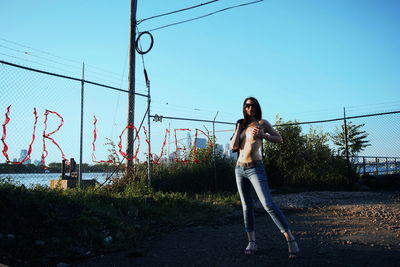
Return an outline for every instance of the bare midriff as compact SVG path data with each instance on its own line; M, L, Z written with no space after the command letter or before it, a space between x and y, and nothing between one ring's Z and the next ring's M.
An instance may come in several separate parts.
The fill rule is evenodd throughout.
M258 137L253 136L252 131L251 133L251 128L254 127L260 126L260 124L255 122L249 124L247 128L243 129L240 135L240 143L239 152L240 150L238 161L241 162L250 162L260 160L262 160L262 157L260 149L262 144L262 139Z

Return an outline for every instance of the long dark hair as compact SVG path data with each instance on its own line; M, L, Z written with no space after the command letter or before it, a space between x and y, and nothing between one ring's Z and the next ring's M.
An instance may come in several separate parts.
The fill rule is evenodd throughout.
M246 127L250 123L250 119L248 115L246 114L245 105L248 100L252 100L256 107L255 115L254 116L257 120L261 120L262 116L262 111L259 103L257 99L253 97L248 97L244 100L243 105L243 126Z

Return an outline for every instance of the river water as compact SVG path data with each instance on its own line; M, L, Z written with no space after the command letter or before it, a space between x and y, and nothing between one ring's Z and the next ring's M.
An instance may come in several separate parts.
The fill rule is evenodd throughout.
M46 186L50 186L50 180L59 179L60 175L59 173L0 173L0 179L4 179L9 181L14 184L23 185L27 187L31 187L37 185ZM96 179L99 183L103 183L106 179L111 173L82 173L82 179ZM115 174L113 176L115 177L119 174Z

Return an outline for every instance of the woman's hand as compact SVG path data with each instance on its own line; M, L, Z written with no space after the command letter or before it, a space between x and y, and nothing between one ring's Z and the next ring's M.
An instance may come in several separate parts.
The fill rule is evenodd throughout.
M261 127L259 126L254 126L256 127L251 127L251 132L254 137L258 137L262 139L265 138L265 134L263 132Z

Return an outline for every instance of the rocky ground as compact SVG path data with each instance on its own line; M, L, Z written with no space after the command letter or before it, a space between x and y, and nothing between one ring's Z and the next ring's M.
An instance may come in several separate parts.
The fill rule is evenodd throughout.
M260 249L256 255L244 255L243 250L246 245L246 238L243 229L241 211L238 210L210 225L194 225L179 229L165 229L157 234L146 238L139 249L99 256L85 261L72 263L72 266L258 266L400 266L400 192L308 192L304 193L274 196L274 200L282 208L288 219L299 244L301 251L299 258L295 260L289 260L285 241L272 221L263 210L259 209L256 214L256 221L257 243Z

